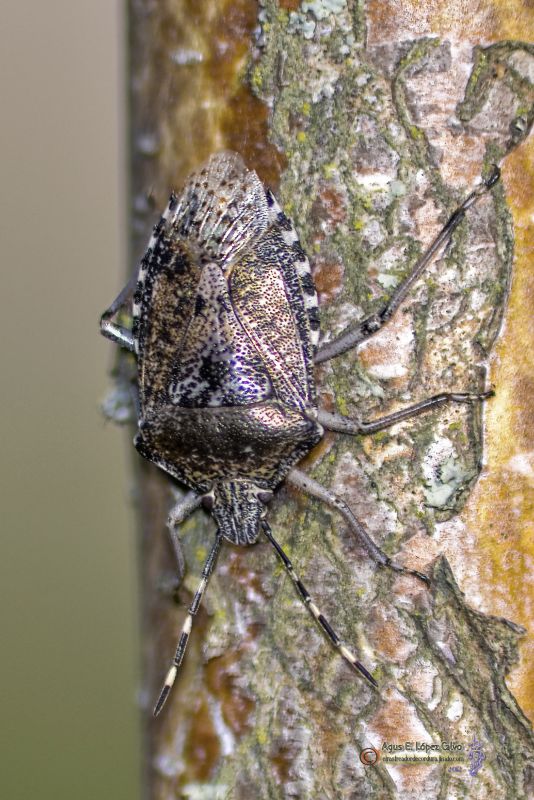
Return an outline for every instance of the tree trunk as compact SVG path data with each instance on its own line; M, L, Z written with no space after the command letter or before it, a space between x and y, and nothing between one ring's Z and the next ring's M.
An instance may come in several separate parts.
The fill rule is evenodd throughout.
M454 0L414 3L410 0L278 0L130 0L133 262L142 254L149 232L171 189L215 150L236 149L273 189L294 222L310 259L320 297L323 340L378 308L482 172L503 158L504 180L469 213L446 252L429 269L388 326L358 349L316 369L322 407L369 420L444 390L478 390L494 380L497 394L485 407L448 407L364 439L328 434L302 467L346 500L380 546L406 564L432 574L432 587L375 567L335 513L292 490L281 488L270 508L270 521L320 608L380 683L378 693L352 673L316 627L267 543L241 549L225 545L194 628L182 672L164 714L152 721L151 711L215 528L207 514L198 511L181 529L187 572L174 598L172 589L176 566L164 525L172 500L170 480L139 458L143 632L143 714L146 736L146 796L152 798L425 798L527 798L533 751L530 725L504 681L518 660L519 623L531 624L524 596L532 538L527 506L533 502L532 379L528 360L534 344L526 231L533 148L524 140L532 122L534 48L522 43L530 19L519 0L504 5L494 0L468 9ZM387 744L407 742L459 742L465 762L387 763ZM527 711L533 712L526 666L514 670L513 689ZM492 361L489 357L505 311L513 271L506 332ZM467 750L478 741L485 759L477 772ZM365 766L359 755L367 747L380 751L378 763ZM487 428L483 459L483 417Z

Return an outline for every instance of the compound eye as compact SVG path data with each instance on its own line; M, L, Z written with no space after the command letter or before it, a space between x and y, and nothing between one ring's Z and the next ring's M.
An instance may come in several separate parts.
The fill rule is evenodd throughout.
M203 507L209 511L213 510L214 504L214 497L213 493L211 493L204 495L201 499L201 503Z
M271 500L273 496L273 492L268 490L264 490L257 492L257 496L260 501L264 504L268 504Z

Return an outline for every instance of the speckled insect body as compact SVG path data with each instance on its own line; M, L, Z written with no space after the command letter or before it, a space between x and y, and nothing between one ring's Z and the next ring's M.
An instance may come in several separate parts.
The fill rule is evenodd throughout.
M141 265L133 309L133 334L139 369L140 419L135 445L141 454L207 499L223 537L237 544L251 544L259 537L259 520L265 505L258 496L273 491L293 465L319 441L323 429L308 415L316 404L313 374L313 347L318 341L317 299L308 263L292 225L254 173L245 170L238 156L222 154L189 180L180 198L172 197L156 229Z
M293 226L269 191L235 153L222 152L189 178L180 196L173 194L150 240L135 281L131 281L101 318L101 333L137 355L139 415L135 445L138 451L191 490L170 514L174 527L201 505L209 509L217 525L215 541L205 563L200 583L179 636L177 649L155 709L158 715L178 674L196 614L223 540L240 545L252 545L262 532L272 544L306 606L348 664L376 687L376 680L343 643L313 601L266 521L267 504L284 478L336 510L376 563L427 581L427 576L401 565L380 550L343 500L293 466L317 444L326 428L349 435L373 433L447 402L465 403L485 399L490 393L443 393L369 423L318 409L313 364L337 357L375 333L390 318L436 252L447 242L470 206L498 180L498 168L465 199L428 250L380 310L319 349L319 323L316 293L307 259ZM130 301L133 292L131 331L111 320Z

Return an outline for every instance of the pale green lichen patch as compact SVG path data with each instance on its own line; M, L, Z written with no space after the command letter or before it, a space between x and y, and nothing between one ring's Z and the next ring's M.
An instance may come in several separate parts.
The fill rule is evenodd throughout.
M181 791L182 796L187 800L225 800L227 796L228 787L220 784L215 785L211 785L204 783L189 783L182 788Z
M347 4L346 0L306 0L302 3L300 11L292 11L289 16L289 31L302 35L305 40L309 40L313 38L317 27L317 23L327 19L332 15L339 14L347 9ZM346 41L340 44L338 49L341 56L345 56L349 54L351 50L352 41Z
M401 197L405 195L407 190L406 186L403 182L398 180L395 180L390 183L389 190L393 198L394 197Z
M303 12L310 12L315 16L317 20L323 20L331 14L336 14L347 8L347 0L303 0L301 7Z
M432 452L423 463L423 473L425 477L425 485L424 494L427 505L440 509L448 507L459 489L470 476L460 461L451 453L442 461L436 464ZM439 441L435 444L439 448Z
M313 19L309 19L302 15L296 12L291 12L289 19L289 29L291 32L300 33L304 39L312 39L314 35L316 26L316 21Z
M397 277L393 275L389 275L385 273L379 273L377 276L377 280L384 289L390 289L395 287L399 282Z

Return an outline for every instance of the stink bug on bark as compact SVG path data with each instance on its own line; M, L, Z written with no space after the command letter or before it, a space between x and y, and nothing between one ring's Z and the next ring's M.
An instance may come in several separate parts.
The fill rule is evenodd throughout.
M326 429L353 436L373 433L448 402L469 403L486 399L492 392L442 393L377 420L364 422L321 410L317 405L313 365L337 357L373 335L389 320L433 257L448 241L469 208L500 179L497 167L465 199L405 280L400 283L382 309L320 348L317 297L308 262L293 225L253 171L247 169L239 155L222 151L188 179L179 197L174 194L154 230L137 274L100 318L103 335L136 354L138 373L138 431L134 443L139 452L191 490L171 512L171 531L201 505L210 510L217 526L214 543L203 568L202 577L182 629L175 655L153 714L160 713L183 659L192 626L223 540L244 546L254 544L262 533L272 544L306 606L347 663L376 687L375 679L341 640L319 610L266 522L267 505L276 489L285 479L337 511L377 564L428 582L426 575L397 563L378 547L344 501L294 467L321 439ZM133 297L131 331L112 319Z

